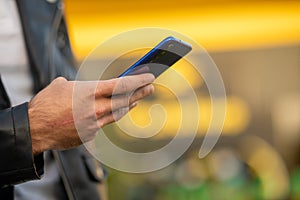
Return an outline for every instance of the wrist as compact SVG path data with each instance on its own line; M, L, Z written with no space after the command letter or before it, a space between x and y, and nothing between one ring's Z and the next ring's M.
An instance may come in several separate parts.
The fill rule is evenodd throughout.
M37 155L47 150L48 150L47 146L45 145L44 140L41 134L43 131L39 126L38 120L35 116L34 112L34 108L32 108L30 101L28 104L28 110L29 126L31 139L32 147L32 151L33 155Z

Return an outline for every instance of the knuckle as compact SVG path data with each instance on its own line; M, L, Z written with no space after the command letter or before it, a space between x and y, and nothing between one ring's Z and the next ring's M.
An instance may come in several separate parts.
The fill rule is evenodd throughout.
M110 88L110 86L112 83L108 81L100 81L97 83L96 90L96 94L97 94L101 95L104 91L104 89Z
M110 79L112 80L101 81L98 83L96 91L96 96L102 96L104 95L113 93L114 87L115 89L116 81L115 79Z
M130 108L127 107L119 109L118 110L114 112L114 117L115 121L117 121L121 119L122 117L128 113L129 109Z
M145 87L141 89L141 97L145 97L151 94L152 92L152 86L150 85L146 86Z
M54 79L54 81L59 83L62 82L67 82L67 79L63 77L56 77L58 78Z
M105 115L105 113L109 111L109 106L107 104L103 104L101 105L96 107L95 113L97 117L101 117L101 116Z
M51 84L53 88L54 87L57 87L63 90L66 90L64 89L68 88L70 87L67 87L71 85L66 83L69 83L66 78L62 77L59 77L55 79L51 82L50 86Z
M99 117L105 114L104 113L104 112L102 107L101 107L97 109L96 109L95 113L97 117Z
M102 120L98 120L97 123L98 128L102 128L105 124Z

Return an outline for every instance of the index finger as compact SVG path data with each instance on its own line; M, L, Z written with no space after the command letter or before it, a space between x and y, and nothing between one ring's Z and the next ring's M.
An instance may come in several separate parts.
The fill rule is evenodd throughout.
M139 88L152 83L153 82L155 78L153 74L147 73L146 74L142 74L117 78L104 81L102 81L102 83L98 85L96 93L100 95L109 96L127 93L134 91Z

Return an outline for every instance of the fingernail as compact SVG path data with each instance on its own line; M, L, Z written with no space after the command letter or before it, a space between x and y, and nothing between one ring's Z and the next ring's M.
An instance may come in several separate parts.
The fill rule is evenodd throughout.
M132 103L129 107L129 109L131 109L137 106L138 102L136 102Z

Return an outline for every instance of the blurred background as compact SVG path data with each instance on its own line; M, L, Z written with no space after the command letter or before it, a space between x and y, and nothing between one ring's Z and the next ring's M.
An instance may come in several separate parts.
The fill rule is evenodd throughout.
M237 200L275 199L282 200L286 199L299 200L300 196L300 1L277 0L269 1L254 0L250 1L225 0L145 1L130 0L132 1L65 0L65 11L73 48L79 63L100 43L121 32L144 27L159 27L175 30L194 39L207 50L222 74L227 94L227 112L223 132L213 151L203 159L199 159L197 155L210 120L210 103L208 91L200 76L195 73L192 67L183 61L173 67L185 77L196 91L201 115L202 116L196 138L193 144L181 158L171 165L161 170L145 174L134 174L124 173L108 168L108 196L114 200L197 200L201 199L208 200L226 199ZM157 86L155 94L138 105L129 115L140 127L151 123L155 128L156 124L147 113L151 105L158 103L163 105L168 113L164 127L153 137L143 140L126 136L116 125L107 126L110 139L123 148L131 151L144 152L153 150L153 146L158 149L168 143L174 136L178 127L179 106L174 96L168 89ZM129 66L145 52L134 52L117 59L114 65ZM175 85L177 94L184 94L185 88L166 73L159 78ZM119 46L113 46L106 53L95 58L95 62L113 57L113 50ZM185 125L186 138L190 133L188 121ZM159 122L161 113L153 111ZM126 125L126 118L119 123Z

